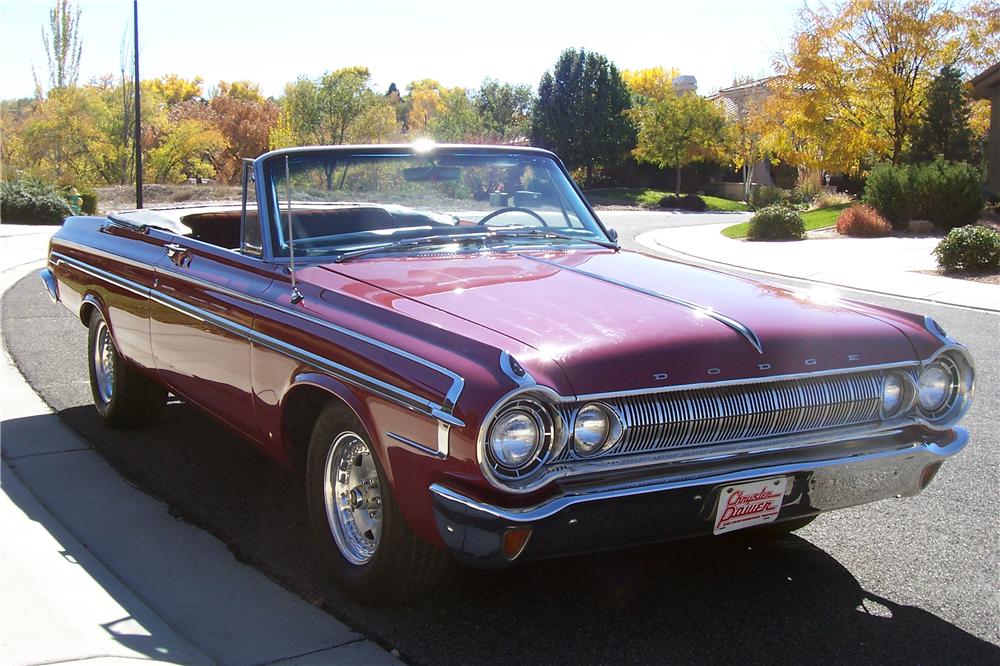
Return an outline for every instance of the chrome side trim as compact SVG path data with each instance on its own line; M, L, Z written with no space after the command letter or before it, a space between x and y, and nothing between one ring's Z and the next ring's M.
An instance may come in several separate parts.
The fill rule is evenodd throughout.
M439 421L438 424L437 434L438 452L443 458L447 458L450 452L450 430L451 426L447 423L443 421Z
M517 385L521 387L534 385L536 382L529 372L515 359L506 351L501 351L499 364L501 371Z
M60 260L87 274L133 292L200 321L214 325L226 331L323 371L339 379L365 389L413 410L435 418L448 424L460 427L464 426L464 422L454 416L442 406L418 395L336 362L231 321L225 318L195 307L162 292L144 287L134 282L59 253L52 253Z
M779 464L705 476L690 475L680 478L666 478L657 482L612 487L576 494L568 493L527 508L508 509L476 501L440 484L433 484L428 488L432 494L465 507L473 513L513 523L532 523L544 520L573 505L707 485L737 483L746 480L786 475L829 468L847 464L864 464L897 457L909 458L915 455L926 455L928 464L952 456L965 447L969 439L968 432L963 428L954 428L955 439L944 446L933 443L914 442L912 446L817 461L807 461Z
M56 259L57 264L62 263L69 265L82 272L98 279L103 280L140 296L149 297L150 289L140 284L122 277L113 274L57 252L52 252L50 256Z
M560 269L569 271L640 293L684 307L722 323L736 332L748 341L759 354L763 353L761 341L754 331L744 324L722 313L717 312L710 308L665 294L601 275L575 267L566 266L556 262L532 256L531 259Z
M53 303L59 303L58 287L57 283L51 271L47 268L39 270L39 276L44 284L49 297Z
M379 340L325 320L297 309L287 307L244 294L220 285L214 284L186 274L160 267L158 270L172 277L235 299L303 320L318 326L332 330L365 343L372 345L435 371L449 379L452 384L439 408L441 414L451 417L464 388L465 380L461 375L436 363ZM150 266L94 248L70 241L61 240L61 242L78 249L139 268L150 269ZM107 278L129 282L124 278L102 271ZM69 258L56 251L51 256ZM89 266L83 262L73 259L78 265ZM148 295L148 289L141 295Z
M325 320L297 309L282 306L256 297L252 297L219 285L169 269L158 269L171 277L229 297L287 315L336 332L389 352L400 357L428 368L441 374L451 380L452 384L446 394L442 405L438 406L441 413L445 415L451 415L464 388L464 378L452 371L431 361L371 337Z
M447 452L442 453L442 452L423 445L415 441L392 432L387 432L386 435L392 439L417 450L422 453L442 460L447 458ZM442 424L442 427L446 428L450 426Z

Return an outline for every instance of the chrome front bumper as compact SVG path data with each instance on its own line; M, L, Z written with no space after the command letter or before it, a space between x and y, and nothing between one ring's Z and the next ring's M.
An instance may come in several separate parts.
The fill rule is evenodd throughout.
M969 433L962 427L941 432L901 430L862 439L837 442L805 449L699 463L696 467L672 466L666 475L621 478L588 483L563 484L561 493L532 507L508 508L481 502L438 483L429 486L439 533L447 546L462 560L472 565L494 568L510 564L515 559L533 559L711 534L719 495L725 485L779 476L789 477L779 522L892 497L916 495L928 485L942 462L966 446ZM525 546L511 557L504 553L504 535L517 528L532 528Z

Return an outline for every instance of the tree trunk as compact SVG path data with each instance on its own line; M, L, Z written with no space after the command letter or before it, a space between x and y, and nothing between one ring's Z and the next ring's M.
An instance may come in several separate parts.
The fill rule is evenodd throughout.
M681 182L681 167L678 165L676 168L675 197L680 198Z
M593 167L590 163L586 167L585 184L586 189L590 189L592 185Z

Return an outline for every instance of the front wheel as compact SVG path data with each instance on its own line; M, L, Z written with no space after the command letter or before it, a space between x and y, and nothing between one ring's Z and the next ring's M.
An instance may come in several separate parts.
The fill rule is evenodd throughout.
M448 555L414 536L399 511L386 476L361 424L345 407L331 403L321 413L314 426L308 454L306 476L309 517L317 545L330 573L339 585L349 591L371 593L374 600L413 598L431 589L442 578Z
M101 417L111 426L121 428L131 428L145 426L155 421L160 415L166 402L167 392L164 387L145 376L141 371L127 363L117 350L110 328L101 312L95 308L90 316L88 342L88 362L90 382L94 403Z

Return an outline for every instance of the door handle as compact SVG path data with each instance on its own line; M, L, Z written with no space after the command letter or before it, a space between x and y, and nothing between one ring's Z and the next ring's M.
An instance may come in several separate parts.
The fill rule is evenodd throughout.
M190 257L187 253L187 248L175 243L169 243L164 246L167 252L167 256L178 266L183 266L190 263Z

